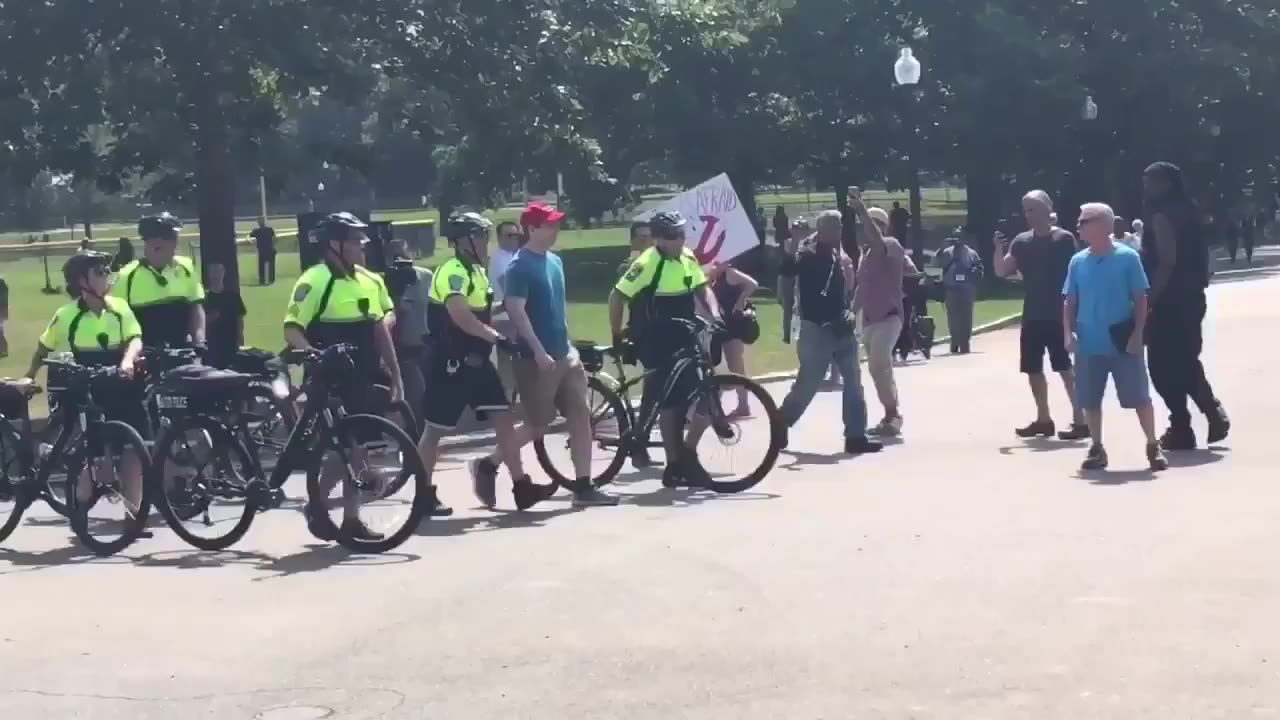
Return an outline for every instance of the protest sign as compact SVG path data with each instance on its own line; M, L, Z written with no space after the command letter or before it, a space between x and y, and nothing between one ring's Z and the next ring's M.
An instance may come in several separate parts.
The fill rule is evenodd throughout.
M721 174L704 182L693 188L665 201L636 218L644 222L660 211L678 211L688 222L686 229L686 241L703 265L715 262L726 262L757 246L759 242L755 229L726 174Z

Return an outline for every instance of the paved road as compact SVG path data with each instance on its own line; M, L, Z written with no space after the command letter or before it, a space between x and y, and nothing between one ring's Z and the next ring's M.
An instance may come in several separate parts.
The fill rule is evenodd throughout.
M1280 276L1257 276L1213 287L1206 359L1238 428L1223 448L1177 457L1175 468L1155 479L1145 471L1137 425L1112 405L1107 431L1115 472L1086 479L1076 474L1083 447L1015 442L1010 428L1029 418L1030 401L1016 368L1014 330L983 336L968 357L942 357L901 371L907 421L905 442L879 456L846 461L828 455L839 443L837 395L822 394L793 437L794 452L754 494L719 499L664 493L652 479L621 486L633 501L622 508L572 512L563 498L524 518L467 510L455 519L431 524L396 555L355 560L334 549L308 545L298 516L279 512L260 519L236 554L205 555L188 551L165 532L114 560L88 560L69 545L66 528L48 523L26 524L0 552L0 717L53 719L536 718L1246 718L1280 714L1280 633L1277 626L1280 493L1271 455L1280 391L1262 380L1275 363ZM465 506L466 482L456 457L441 480L451 500ZM1061 421L1068 416L1060 391L1053 398Z

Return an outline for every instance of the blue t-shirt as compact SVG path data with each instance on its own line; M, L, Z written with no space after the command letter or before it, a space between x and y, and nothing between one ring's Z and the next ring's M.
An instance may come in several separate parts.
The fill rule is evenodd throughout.
M510 263L505 276L505 298L524 298L526 302L525 309L535 334L546 351L552 358L559 360L569 356L570 344L566 315L565 279L562 260L554 252L538 253L525 248L518 251Z
M1112 252L1102 255L1093 254L1087 249L1079 252L1071 259L1063 291L1064 296L1074 299L1076 306L1076 327L1080 353L1088 355L1115 355L1120 353L1111 336L1111 326L1133 318L1135 294L1149 289L1149 284L1138 253L1120 243L1113 243Z

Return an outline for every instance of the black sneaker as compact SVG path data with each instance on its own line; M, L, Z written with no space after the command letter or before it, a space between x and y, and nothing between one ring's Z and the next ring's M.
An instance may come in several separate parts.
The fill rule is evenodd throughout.
M1032 438L1036 437L1047 438L1051 438L1055 435L1056 427L1053 421L1037 421L1033 422L1027 426L1015 430L1016 435L1021 438Z
M684 482L679 463L674 462L669 464L663 469L662 484L665 488L679 488Z
M573 495L572 505L577 508L615 506L619 504L619 498L602 492L589 480L580 480L576 483Z
M307 525L308 531L317 539L323 542L332 542L336 540L337 536L336 529L328 517L319 514L313 511L310 505L306 505L303 510Z
M1162 436L1159 441L1161 448L1166 451L1190 451L1196 449L1197 443L1194 430L1190 428L1175 428L1171 426Z
M1146 445L1146 455L1149 462L1150 469L1155 472L1162 471L1168 469L1169 463L1162 450L1158 442Z
M703 466L695 451L691 450L687 452L682 460L684 478L687 482L687 485L692 488L708 488L711 484L711 478L709 473Z
M349 518L344 520L341 531L341 533L359 541L376 542L385 539L385 535L374 531L367 527L362 521L357 518Z
M1081 469L1085 471L1092 471L1103 470L1107 468L1109 463L1108 457L1106 452L1102 445L1098 444L1094 444L1089 449L1086 459L1081 465Z
M844 450L846 454L853 455L871 454L880 452L884 447L881 443L869 440L865 437L849 437L845 439Z
M1070 429L1059 432L1057 436L1060 440L1067 441L1076 441L1085 440L1090 438L1090 431L1087 424L1077 423L1073 423Z
M1224 440L1228 437L1231 427L1231 421L1220 403L1216 405L1214 414L1209 417L1207 440L1210 445Z
M485 508L494 508L497 504L496 489L496 482L500 467L488 457L481 457L468 462L468 467L473 483L473 491L476 497Z
M446 505L439 499L437 487L431 485L430 492L431 494L429 515L432 517L447 517L452 516L454 512L453 508Z
M662 465L653 459L647 448L642 448L631 453L631 460L632 466L636 469L646 469L660 466Z
M514 482L512 492L517 509L521 511L527 510L552 496L556 490L556 485L539 485L533 482L529 476L526 475Z

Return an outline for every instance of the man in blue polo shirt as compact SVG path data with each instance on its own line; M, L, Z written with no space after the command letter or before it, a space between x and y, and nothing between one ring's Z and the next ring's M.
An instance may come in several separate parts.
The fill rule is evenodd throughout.
M1168 466L1155 433L1154 416L1144 355L1144 336L1147 313L1147 292L1149 285L1139 254L1112 239L1115 214L1106 204L1087 204L1081 207L1078 230L1087 247L1071 258L1063 289L1065 346L1076 353L1076 385L1077 403L1085 412L1092 442L1082 470L1102 470L1108 466L1108 458L1102 440L1102 401L1109 376L1114 376L1118 398L1122 408L1135 410L1146 439L1146 456L1152 471L1164 470Z

